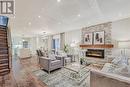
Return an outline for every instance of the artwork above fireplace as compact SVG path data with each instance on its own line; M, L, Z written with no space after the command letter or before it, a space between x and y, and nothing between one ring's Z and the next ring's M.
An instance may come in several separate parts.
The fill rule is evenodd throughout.
M104 59L104 50L102 49L88 49L86 52L86 57L91 57L100 58Z

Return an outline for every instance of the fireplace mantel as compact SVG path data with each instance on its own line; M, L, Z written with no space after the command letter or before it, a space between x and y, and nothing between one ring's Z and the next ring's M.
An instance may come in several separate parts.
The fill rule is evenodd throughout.
M93 45L81 44L80 47L83 48L113 48L115 46L113 44L109 44L97 45Z

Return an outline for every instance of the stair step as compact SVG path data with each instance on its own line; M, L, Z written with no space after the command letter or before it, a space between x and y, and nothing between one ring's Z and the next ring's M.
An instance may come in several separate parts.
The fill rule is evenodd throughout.
M9 59L7 58L5 59L0 59L0 61L4 61Z
M0 64L9 63L9 62L6 58L6 60L1 59L3 60L0 60Z
M7 42L0 42L1 46L2 44L6 44L7 46Z
M7 46L2 45L4 46L0 45L0 49L2 47L3 48L7 48Z
M8 69L9 67L9 65L5 66L1 66L0 69L0 70L4 69Z
M0 31L6 31L8 30L4 28L0 28Z
M0 50L8 50L8 47L0 47Z
M0 36L6 36L7 38L7 33L5 32L1 33L0 32Z
M5 44L0 44L0 47L7 47L9 45Z
M8 69L9 67L9 65L3 65L5 66L0 66L0 70L4 69ZM0 65L1 65L1 64L0 63Z
M7 31L3 30L0 30L0 34L7 34Z
M7 39L7 37L0 37L0 39Z
M8 69L2 69L1 68L0 73L2 72L9 71L9 67Z
M4 43L8 43L7 42L6 38L5 40L1 40L0 38L0 42Z
M0 34L0 37L7 37L7 35L5 34Z
M1 70L0 71L0 76L2 76L10 73L10 70L8 69L3 69Z
M0 54L0 57L8 57L8 54Z
M0 42L5 42L3 43L7 42L6 43L8 42L7 39L7 38L0 38Z
M3 63L5 64L0 64L0 67L7 66L9 64L7 63Z
M5 44L0 44L0 47L5 47L6 46L7 47L9 45Z
M8 60L7 56L6 58L0 58L0 61Z
M3 31L7 31L7 28L3 27L0 27L0 30Z
M1 49L0 54L8 54L8 50L2 50Z
M3 37L7 37L7 33L6 32L4 33L0 33L0 36Z
M3 59L8 59L8 56L2 56L1 58L0 56L0 60Z
M8 59L8 56L2 56L4 55L0 56L0 59ZM0 53L0 55L1 55L1 54Z
M3 31L0 31L0 36L2 34L3 35L7 35L7 32Z

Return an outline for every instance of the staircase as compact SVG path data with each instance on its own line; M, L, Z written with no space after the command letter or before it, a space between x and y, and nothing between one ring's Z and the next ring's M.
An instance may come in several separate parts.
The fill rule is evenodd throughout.
M4 28L0 28L0 76L3 76L10 73L10 65L9 67L10 64L9 59L9 55L8 42L7 33L7 29Z

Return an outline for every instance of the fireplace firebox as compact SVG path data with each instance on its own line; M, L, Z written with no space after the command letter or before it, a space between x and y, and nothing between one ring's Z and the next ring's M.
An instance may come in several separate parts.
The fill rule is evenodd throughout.
M104 56L104 50L100 49L88 49L86 52L86 57L89 57L102 58L103 60Z

